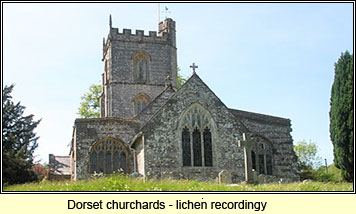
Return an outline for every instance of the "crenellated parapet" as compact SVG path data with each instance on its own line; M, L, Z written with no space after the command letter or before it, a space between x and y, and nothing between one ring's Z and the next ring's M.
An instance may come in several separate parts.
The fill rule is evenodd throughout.
M145 36L145 32L142 30L135 30L134 34L131 29L124 29L120 32L118 28L112 28L110 31L110 36L109 34L110 39L115 40L123 40L127 41L127 39L130 39L137 42L146 41L155 42L153 41L160 42L169 42L169 34L168 32L164 32L161 34L157 34L157 32L155 31L150 31Z
M110 30L108 35L106 39L104 37L103 46L103 56L105 56L106 52L110 45L110 42L120 41L121 42L145 43L150 43L168 45L176 49L176 38L175 21L169 18L159 23L159 32L155 31L149 31L147 35L143 30L136 30L134 31L130 29L125 29L120 30L117 28L112 27L111 15L110 17Z

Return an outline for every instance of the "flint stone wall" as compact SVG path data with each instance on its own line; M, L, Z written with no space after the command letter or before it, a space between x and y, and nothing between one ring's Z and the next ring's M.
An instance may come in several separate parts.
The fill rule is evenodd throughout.
M265 137L272 142L274 150L273 157L273 175L286 181L298 181L299 177L297 169L297 158L294 152L293 147L293 140L291 134L291 124L289 119L288 119L255 113L232 109L230 109L233 113L253 134L257 134Z
M89 119L76 119L75 124L76 134L75 138L76 154L76 158L75 169L76 179L82 179L90 177L89 167L90 161L90 156L89 151L91 146L99 140L107 137L111 137L125 144L126 147L129 152L127 162L129 167L126 171L131 172L133 168L132 154L130 152L128 145L137 132L139 127L139 123L138 121L122 119L118 118L93 118Z
M176 179L193 179L208 180L217 179L219 172L223 170L229 171L235 181L243 181L245 176L244 167L244 159L243 148L238 147L237 142L241 137L240 126L236 121L234 116L226 107L215 95L201 80L197 75L194 75L183 87L179 89L147 124L142 129L144 137L144 160L146 177L158 179L168 177ZM212 130L212 135L213 167L183 167L182 154L181 132L178 126L179 119L186 109L197 102L210 113L216 125L216 129Z

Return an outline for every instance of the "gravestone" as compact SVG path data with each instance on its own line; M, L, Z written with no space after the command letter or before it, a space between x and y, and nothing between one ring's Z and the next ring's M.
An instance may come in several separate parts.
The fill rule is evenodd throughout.
M231 183L232 179L231 177L231 173L225 170L221 170L223 171L219 172L218 176L219 180L219 184L227 183Z

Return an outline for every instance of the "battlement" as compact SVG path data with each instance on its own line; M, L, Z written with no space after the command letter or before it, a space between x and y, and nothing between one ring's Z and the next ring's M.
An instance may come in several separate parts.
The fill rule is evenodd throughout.
M158 34L157 31L149 31L148 34L145 34L144 30L135 30L135 34L134 32L133 34L131 29L126 29L124 28L120 33L119 28L111 28L110 35L112 38L113 39L122 39L120 38L127 40L129 36L130 37L135 38L152 39L156 39L159 41L167 41L169 37L168 36L169 33L165 32L161 33L163 34Z
M160 44L164 45L168 45L176 49L176 36L175 23L172 19L168 18L158 24L158 28L159 32L155 31L149 31L148 34L145 34L144 30L135 30L135 33L130 29L123 28L120 32L118 28L112 27L112 20L110 15L109 25L110 29L107 38L103 40L103 59L106 54L111 42L120 41L118 42L141 43Z
M175 48L176 48L176 37L175 22L170 18L168 18L158 24L158 28L159 32L155 31L149 31L147 35L143 30L136 30L133 34L131 29L122 29L121 33L118 28L112 27L112 19L110 14L109 27L110 25L110 30L107 39L104 38L103 45L103 56L106 52L108 47L108 41L122 41L127 42L146 43L144 42L150 43L167 44Z

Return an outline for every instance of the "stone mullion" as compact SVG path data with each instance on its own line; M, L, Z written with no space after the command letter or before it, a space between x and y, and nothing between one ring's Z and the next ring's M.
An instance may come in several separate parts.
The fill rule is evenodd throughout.
M203 132L204 131L200 130L201 142L200 141L201 147L201 149L202 163L203 168L205 165L205 156L204 143L204 139Z

